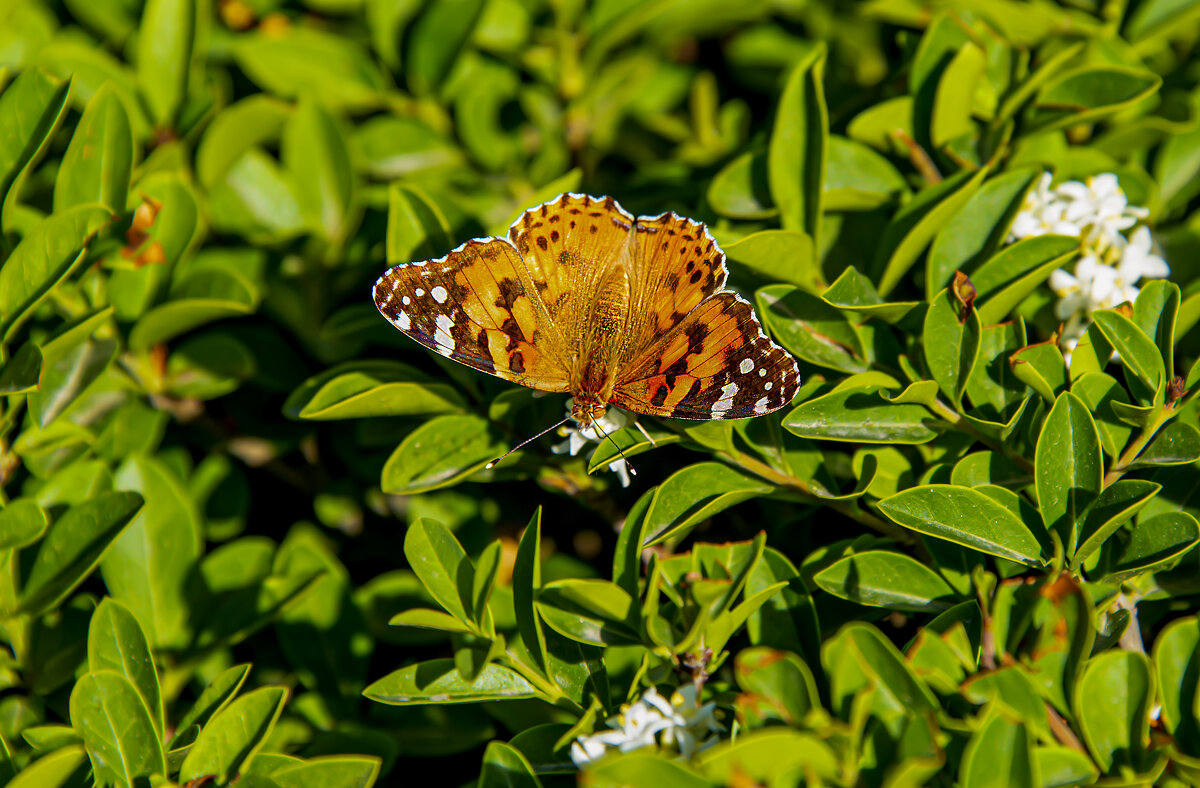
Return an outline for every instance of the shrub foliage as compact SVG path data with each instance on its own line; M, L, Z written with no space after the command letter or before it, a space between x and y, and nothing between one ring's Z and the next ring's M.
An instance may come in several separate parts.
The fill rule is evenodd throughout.
M362 786L436 773L440 784L637 786L1194 785L1200 782L1198 389L1200 97L1196 1L716 2L709 0L9 0L0 13L0 779L13 786L144 785ZM385 265L437 257L468 238L500 233L525 209L569 190L612 195L639 214L675 211L705 221L728 255L732 285L753 299L769 332L799 359L804 386L792 406L762 419L708 423L642 419L605 442L539 440L489 470L488 461L562 416L562 402L469 371L419 348L379 318L368 292ZM1010 233L1050 172L1056 183L1108 175L1173 271L1078 319L1066 338L1049 279L1081 292L1087 228ZM616 445L640 472L622 487Z

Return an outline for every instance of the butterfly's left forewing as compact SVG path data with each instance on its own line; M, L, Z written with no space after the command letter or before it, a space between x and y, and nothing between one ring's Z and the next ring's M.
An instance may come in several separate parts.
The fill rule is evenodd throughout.
M708 420L747 418L767 414L788 404L799 390L798 368L789 354L766 337L750 305L729 290L713 294L676 323L674 327L621 370L611 402L624 409L639 413L676 418Z
M532 280L517 250L504 239L472 240L440 259L393 267L377 280L373 294L377 308L391 323L413 339L440 354L478 370L530 387L553 392L568 390L568 372L555 343L544 341L548 334L546 310L537 292L539 284Z

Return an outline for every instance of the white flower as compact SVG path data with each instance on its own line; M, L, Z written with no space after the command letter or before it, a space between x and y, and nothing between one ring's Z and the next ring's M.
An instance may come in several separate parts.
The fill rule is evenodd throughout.
M1050 234L1073 236L1082 236L1083 226L1065 219L1068 203L1060 198L1056 192L1050 189L1052 178L1051 173L1043 173L1038 183L1026 196L1021 210L1014 220L1011 230L1011 240Z
M594 423L578 424L572 427L564 427L560 432L568 439L551 447L552 452L556 454L566 453L574 457L589 442L601 442L605 440L605 434L611 436L625 427L630 421L630 417L618 408L607 409L604 415ZM608 464L609 470L618 474L623 487L629 487L630 477L627 461L622 458ZM566 406L568 414L572 411L573 399L568 399Z
M1120 260L1116 266L1119 283L1131 285L1142 279L1164 278L1170 274L1170 270L1164 258L1154 253L1152 237L1148 228L1142 225L1136 229L1122 249Z
M1149 215L1145 208L1130 206L1116 176L1110 172L1087 179L1086 183L1071 181L1063 182L1054 190L1064 207L1063 218L1066 222L1083 228L1081 235L1086 245L1092 245L1102 251L1113 245L1121 244L1124 240L1121 232L1132 227Z
M677 750L682 757L687 758L719 741L718 734L725 729L715 719L713 703L698 705L696 686L686 685L673 693L671 699L667 700L653 688L646 690L636 702L623 706L620 714L606 723L610 730L578 738L571 746L571 758L579 768L601 757L611 748L624 752L660 744L664 747Z
M1137 290L1120 283L1117 269L1100 261L1096 255L1089 253L1080 258L1075 267L1073 275L1062 269L1056 270L1050 277L1050 287L1061 299L1055 307L1056 318L1066 320L1078 313L1087 314L1095 310L1114 307L1125 301L1136 297Z

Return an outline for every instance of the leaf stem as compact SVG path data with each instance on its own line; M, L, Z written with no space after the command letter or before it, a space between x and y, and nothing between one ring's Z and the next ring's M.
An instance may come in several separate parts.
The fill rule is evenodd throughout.
M1023 470L1032 473L1035 465L1026 458L1016 453L1002 442L998 442L986 436L959 414L936 397L927 405L933 413L951 426L965 433L994 451L1000 453Z
M1103 480L1102 489L1106 489L1120 479L1128 472L1141 453L1153 438L1157 432L1174 414L1172 410L1164 407L1160 409L1151 423L1147 426L1133 443L1128 446L1105 476Z

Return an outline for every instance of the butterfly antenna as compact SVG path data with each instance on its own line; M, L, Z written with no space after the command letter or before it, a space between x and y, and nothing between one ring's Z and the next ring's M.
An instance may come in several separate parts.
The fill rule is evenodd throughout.
M617 451L621 458L625 463L631 475L635 476L638 474L632 464L624 454L622 449L609 434L606 433L598 420L592 418L591 423L600 433L603 437L611 443Z
M545 429L533 436L523 441L510 449L502 455L491 461L485 467L485 469L491 469L504 459L521 448L563 425L570 420L570 415L559 422Z

